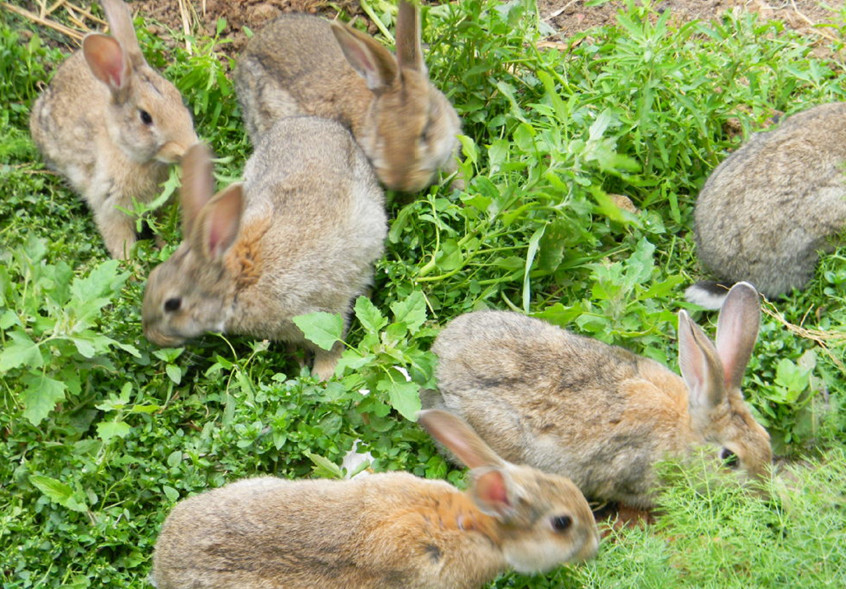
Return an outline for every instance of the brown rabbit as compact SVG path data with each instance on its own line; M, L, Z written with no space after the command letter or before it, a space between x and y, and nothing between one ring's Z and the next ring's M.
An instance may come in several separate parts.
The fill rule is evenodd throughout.
M145 292L142 313L145 336L158 345L175 346L211 330L304 344L315 352L314 371L322 380L330 377L343 347L339 341L330 352L310 345L292 320L294 316L319 311L347 315L352 300L367 289L373 272L373 262L381 255L387 230L383 193L367 160L347 130L334 121L312 117L293 117L281 120L263 136L245 167L245 185L235 184L215 195L210 152L201 143L187 152L183 164L183 182L180 198L183 214L183 242L168 260L152 270Z
M82 195L93 212L96 224L111 255L116 258L125 258L136 241L133 219L120 209L131 209L133 199L149 203L158 193L160 184L167 177L167 165L178 161L188 147L197 142L191 118L177 89L152 69L144 59L133 27L129 7L119 0L101 0L113 36L93 33L84 37L82 49L64 62L33 107L30 120L31 136L48 165L66 178L75 191Z
M471 468L472 483L465 493L444 482L419 478L407 473L374 474L347 481L325 480L285 480L268 477L243 480L180 502L164 522L155 550L152 576L157 589L284 589L477 588L509 567L525 573L545 571L566 562L577 562L594 556L598 547L598 530L586 500L568 479L502 461L462 420L447 412L435 410L420 413L420 424Z
M748 142L719 165L708 179L697 199L694 225L698 256L704 266L719 280L731 283L742 280L750 282L767 297L778 297L796 288L803 288L813 276L820 251L831 251L843 238L846 227L846 101L817 106L789 117L775 129L753 135ZM728 289L704 280L686 290L687 299L708 308L718 308Z
M349 26L308 15L283 15L267 25L248 43L235 71L235 84L247 129L253 144L279 118L299 114L309 114L337 120L349 128L373 165L381 182L390 189L411 192L419 190L436 181L439 170L455 171L460 123L457 114L445 96L430 83L422 53L419 11L412 3L400 1L396 29L397 51L396 58L377 41Z
M760 317L759 295L749 283L739 283L731 290L720 313L715 345L682 309L679 313L679 359L681 378L657 362L517 313L482 311L456 317L439 335L433 347L439 359L437 373L441 395L424 396L424 406L442 405L464 417L500 456L547 471L567 474L588 498L620 502L635 507L652 507L658 482L652 465L664 458L684 456L693 445L706 444L721 447L720 457L755 478L765 474L772 457L768 433L754 419L739 388L757 336Z

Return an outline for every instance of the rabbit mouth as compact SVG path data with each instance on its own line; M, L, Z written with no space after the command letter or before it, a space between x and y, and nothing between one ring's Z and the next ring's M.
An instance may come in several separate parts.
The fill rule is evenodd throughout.
M188 147L176 142L168 142L158 150L155 157L157 161L166 164L172 164L180 162Z
M146 338L153 343L161 347L177 347L184 343L185 339L168 335L149 327L145 327L144 332Z

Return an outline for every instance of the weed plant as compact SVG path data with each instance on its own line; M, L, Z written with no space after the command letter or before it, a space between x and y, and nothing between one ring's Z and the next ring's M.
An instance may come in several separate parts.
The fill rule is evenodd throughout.
M434 386L431 343L439 328L458 314L480 308L515 309L676 366L675 327L677 309L688 308L711 334L715 317L682 302L682 288L702 275L696 262L691 229L695 197L710 171L752 131L762 128L776 113L794 113L820 103L846 99L846 78L840 60L814 56L811 39L748 15L677 26L647 3L627 2L615 24L561 40L560 48L539 48L545 29L532 2L465 1L423 8L430 74L462 114L465 190L453 190L447 180L408 200L389 194L391 224L386 255L378 263L371 299L359 299L336 380L319 384L282 345L210 335L179 349L157 349L142 337L139 306L148 271L171 253L179 239L178 206L166 200L180 184L174 170L159 201L164 220L137 211L169 245L160 250L143 241L131 261L110 262L85 206L57 176L45 171L26 129L29 107L65 53L41 43L43 33L4 12L0 27L0 185L0 443L0 578L4 587L145 587L156 536L164 518L178 499L256 473L291 477L342 476L341 460L353 447L372 453L372 470L405 470L462 484L463 474L449 466L412 421L420 388ZM823 260L810 287L767 306L757 346L745 379L747 400L770 432L779 456L806 458L772 481L768 500L731 486L713 485L693 467L668 467L669 486L654 526L609 532L596 561L539 576L503 575L492 587L745 587L846 585L846 500L844 328L846 321L846 253L842 248ZM220 158L216 170L221 185L239 177L250 151L228 74L232 66L219 37L191 39L192 52L142 32L148 59L179 87L194 112L197 130ZM302 326L317 343L329 344L340 332L337 317L303 316ZM392 31L390 3L372 2L367 8Z

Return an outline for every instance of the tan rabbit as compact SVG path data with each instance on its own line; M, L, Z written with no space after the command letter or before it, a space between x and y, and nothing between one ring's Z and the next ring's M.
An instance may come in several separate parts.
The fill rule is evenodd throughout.
M84 37L82 49L64 62L33 107L30 120L31 135L47 164L66 178L75 191L82 195L94 214L95 221L110 254L116 258L126 258L136 240L133 218L119 209L131 209L133 200L148 202L158 195L160 183L166 178L168 165L179 160L187 148L197 142L191 118L177 89L152 69L144 59L134 30L128 6L119 0L101 0L113 36L94 33Z
M502 461L461 419L447 412L435 410L420 413L420 424L472 469L470 490L462 492L443 481L422 479L407 473L381 473L349 480L285 480L267 477L243 480L181 501L165 521L154 552L152 578L158 589L288 589L477 588L508 568L528 573L545 571L566 562L577 562L595 556L598 546L598 530L586 500L568 479Z
M439 359L437 371L441 395L424 396L424 406L442 405L460 415L504 458L555 473L566 473L588 498L619 502L635 507L652 507L658 481L652 465L661 459L684 456L693 445L712 445L720 448L720 458L755 478L765 474L772 457L768 433L753 418L739 388L757 336L760 317L759 294L747 283L739 283L730 291L720 314L715 345L682 309L679 313L679 359L681 378L657 362L517 313L486 311L470 313L456 318L439 334L433 348Z
M436 181L439 170L455 171L460 124L457 114L445 96L429 82L422 53L419 11L412 3L400 1L396 29L397 58L372 38L348 26L307 15L283 15L265 26L248 44L238 63L235 75L236 90L248 132L253 143L279 118L299 114L310 114L337 120L349 128L373 165L381 182L390 189L411 192L419 190Z
M767 297L777 297L797 288L803 288L813 276L819 251L831 251L846 233L846 102L820 105L789 117L776 129L757 134L716 168L699 194L695 210L695 232L698 256L704 265L717 279L731 283L743 280L750 282ZM688 300L710 308L718 308L728 288L707 281L691 286L686 293Z
M233 184L213 197L212 163L207 148L199 144L187 152L183 164L183 183L180 195L184 241L168 260L153 270L146 287L142 312L145 336L158 345L175 346L211 330L306 344L315 351L314 372L323 379L330 377L343 345L338 342L330 352L309 345L291 318L314 311L348 314L351 300L366 290L372 277L374 261L381 255L387 230L382 191L367 160L348 132L336 122L315 117L284 118L263 136L245 167L245 185Z

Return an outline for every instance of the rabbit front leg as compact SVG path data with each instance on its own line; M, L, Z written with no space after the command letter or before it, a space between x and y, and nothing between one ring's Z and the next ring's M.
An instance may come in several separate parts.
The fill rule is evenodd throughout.
M126 206L118 191L112 190L99 205L91 206L94 210L94 219L103 238L106 247L113 258L118 259L127 259L137 239L133 218L123 210Z
M312 373L318 376L321 381L325 381L331 378L334 374L335 368L343 350L343 342L337 341L329 351L318 348L314 349L314 359L312 369Z

